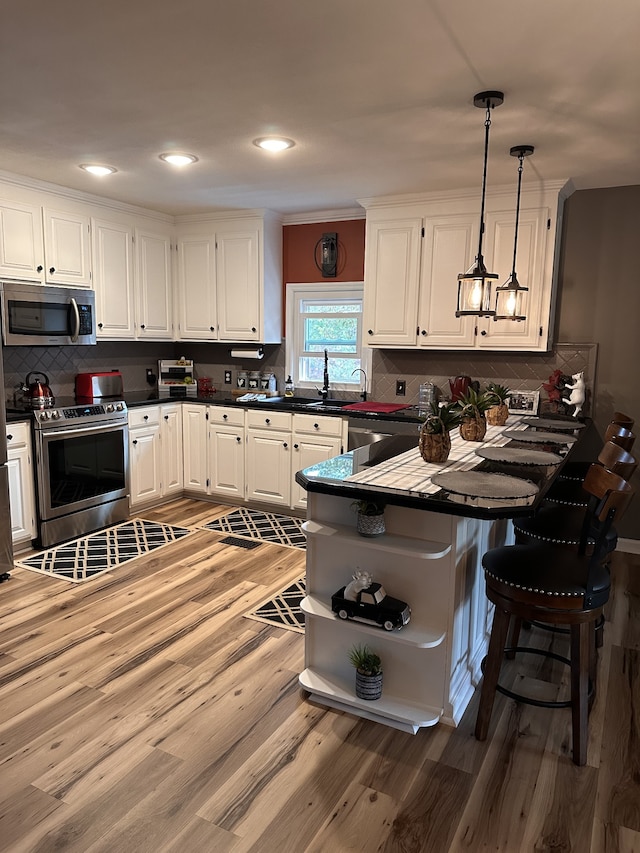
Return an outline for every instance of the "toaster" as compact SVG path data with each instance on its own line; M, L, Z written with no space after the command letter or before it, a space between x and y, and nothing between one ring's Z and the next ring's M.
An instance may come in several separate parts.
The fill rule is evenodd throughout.
M123 393L123 383L120 371L111 371L107 372L100 372L82 373L77 375L75 386L77 398L121 397Z

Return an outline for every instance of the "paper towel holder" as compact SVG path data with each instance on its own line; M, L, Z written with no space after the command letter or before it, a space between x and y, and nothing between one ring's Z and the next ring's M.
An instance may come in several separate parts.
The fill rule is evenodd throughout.
M264 351L262 347L236 349L232 348L229 355L233 358L252 359L262 359L264 355Z

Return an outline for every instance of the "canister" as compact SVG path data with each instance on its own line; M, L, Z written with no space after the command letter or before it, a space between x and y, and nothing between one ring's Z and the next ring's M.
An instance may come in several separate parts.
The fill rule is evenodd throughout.
M237 376L236 383L238 389L247 389L247 371L238 371Z

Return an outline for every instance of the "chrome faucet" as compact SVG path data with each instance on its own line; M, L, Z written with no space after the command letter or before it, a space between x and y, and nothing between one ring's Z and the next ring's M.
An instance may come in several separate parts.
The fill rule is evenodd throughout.
M360 368L353 370L351 376L359 372L363 374L364 378L364 386L362 391L360 395L363 401L367 401L367 375L364 369Z
M327 399L329 391L329 384L328 361L328 352L326 348L324 351L324 366L323 385L322 389L317 392L322 398L324 403Z

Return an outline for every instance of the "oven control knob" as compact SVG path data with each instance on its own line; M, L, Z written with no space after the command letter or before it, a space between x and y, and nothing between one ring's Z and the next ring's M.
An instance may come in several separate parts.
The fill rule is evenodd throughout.
M115 407L117 411L123 411L124 407L124 405L122 402L118 402Z
M53 420L57 420L60 419L60 414L58 410L53 410L51 413L51 417Z
M108 413L112 413L114 410L114 405L112 404L107 404L106 408L106 412Z
M50 415L48 411L44 411L40 413L40 419L41 421L45 421L49 419Z

